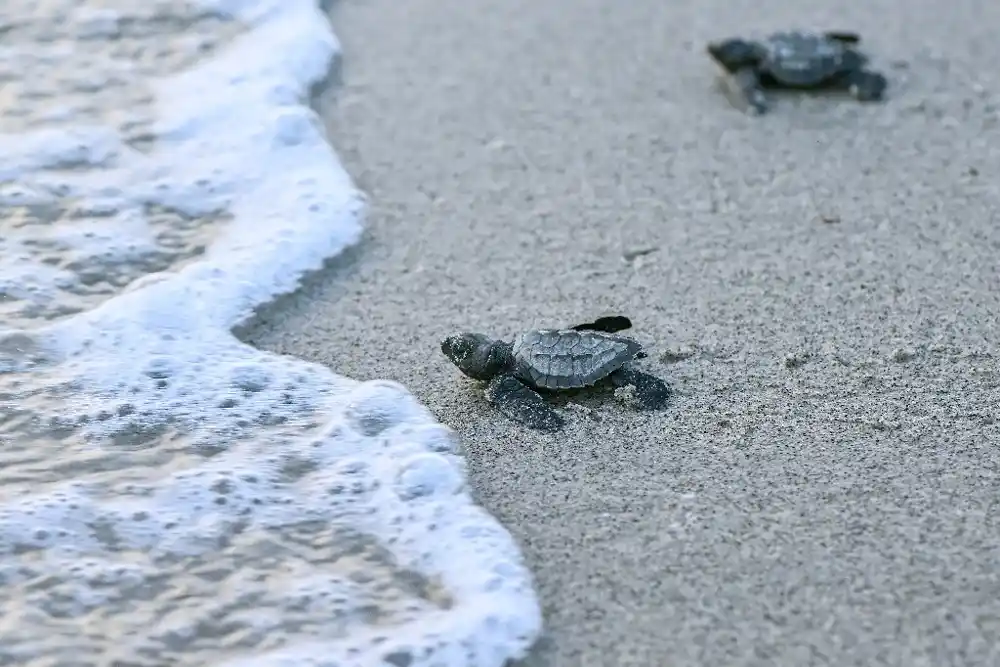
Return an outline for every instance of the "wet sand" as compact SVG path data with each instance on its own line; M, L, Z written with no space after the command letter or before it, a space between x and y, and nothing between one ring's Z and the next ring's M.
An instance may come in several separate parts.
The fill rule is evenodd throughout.
M1000 316L1000 78L999 5L984 0L833 2L734 2L575 1L343 0L331 12L345 49L341 81L324 105L332 141L359 185L371 195L369 231L361 244L290 296L265 309L243 337L257 346L323 363L355 379L397 379L462 436L476 498L513 533L536 577L546 621L545 635L527 661L534 665L985 665L1000 662L1000 371L996 338ZM636 414L600 391L558 402L569 425L555 436L530 432L499 417L438 350L446 334L468 328L508 338L523 328L577 323L602 312L625 312L651 354L640 365L668 380L676 392L666 411ZM825 96L781 97L768 117L744 117L725 101L703 47L712 38L800 26L861 30L874 65L890 76L889 100L876 106Z

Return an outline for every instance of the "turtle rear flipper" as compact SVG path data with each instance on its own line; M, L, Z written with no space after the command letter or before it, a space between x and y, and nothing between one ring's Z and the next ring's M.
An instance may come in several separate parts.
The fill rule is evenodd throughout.
M492 378L485 391L486 398L505 416L529 428L542 431L556 431L564 425L564 419L550 407L539 394L511 375L500 375Z
M862 61L858 61L856 68L850 70L831 83L830 87L846 91L860 102L871 102L880 101L883 97L888 84L886 77L879 73L865 69L862 65Z
M634 386L635 390L635 398L639 408L645 410L653 410L661 408L665 405L671 394L671 389L664 381L652 375L631 368L625 367L617 371L610 376L615 386L620 387Z

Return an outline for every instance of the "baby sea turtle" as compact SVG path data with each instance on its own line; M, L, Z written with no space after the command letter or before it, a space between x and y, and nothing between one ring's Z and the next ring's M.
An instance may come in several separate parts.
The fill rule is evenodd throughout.
M467 377L487 383L485 397L506 416L530 428L551 431L561 428L565 421L545 401L540 393L593 386L606 379L618 387L633 387L636 406L641 409L658 409L665 404L670 394L670 387L660 379L632 368L630 362L643 356L641 345L633 339L600 329L616 330L626 323L631 326L627 318L600 318L593 323L563 329L531 330L521 333L511 342L492 339L480 333L461 333L450 336L441 342L441 350Z
M754 113L761 114L767 111L764 89L826 89L847 91L857 100L865 102L881 100L888 81L883 75L866 69L868 58L856 48L862 39L859 35L847 32L823 32L792 31L776 33L759 42L734 38L712 43L707 46L708 53L727 73L739 99L739 104Z

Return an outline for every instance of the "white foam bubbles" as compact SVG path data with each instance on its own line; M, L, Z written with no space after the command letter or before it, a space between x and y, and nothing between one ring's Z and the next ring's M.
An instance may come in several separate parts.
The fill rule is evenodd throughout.
M0 138L3 205L24 208L29 217L69 201L88 227L25 227L1 245L0 290L20 290L18 321L34 324L0 334L0 377L15 378L3 390L33 413L22 434L69 433L92 449L123 453L96 473L33 486L31 495L0 496L0 576L44 609L55 600L69 601L58 612L73 617L99 605L118 619L107 650L134 650L172 664L494 666L523 655L540 630L540 613L528 572L510 535L468 497L458 441L401 386L387 381L358 383L314 364L261 352L240 342L230 333L262 304L295 288L302 276L359 239L365 202L327 144L321 122L307 105L311 85L323 78L340 48L314 0L202 0L206 9L230 13L250 28L201 64L154 84L157 114L152 145L138 151L105 126L59 128ZM208 586L178 617L160 597L137 603L130 590L225 577L228 587ZM0 634L0 658L31 650L50 628L26 620L15 635ZM87 32L97 39L120 26L120 14L90 15ZM235 626L243 635L205 647L193 640L201 632L227 637ZM47 599L26 583L47 577L55 583ZM89 287L113 271L119 278L102 292ZM105 648L82 643L69 649L82 655ZM153 452L130 469L128 456ZM48 455L73 456L77 451L66 447ZM164 251L165 237L183 250Z
M80 165L100 165L110 162L122 152L123 146L117 134L109 128L98 126L84 126L75 128L43 130L21 136L0 136L0 150L5 156L4 164L0 168L0 182L22 177L25 173L39 170Z

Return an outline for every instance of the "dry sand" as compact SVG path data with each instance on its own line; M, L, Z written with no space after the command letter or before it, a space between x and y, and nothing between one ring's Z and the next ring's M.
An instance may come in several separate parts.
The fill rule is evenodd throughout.
M581 0L343 0L331 14L346 51L342 82L327 109L331 138L360 186L372 195L370 232L361 246L262 314L245 336L254 345L320 362L357 379L388 378L402 382L465 440L476 497L516 536L537 578L547 633L527 663L541 665L1000 665L1000 379L998 358L1000 211L1000 5L992 0L745 1ZM439 352L438 341L457 328L508 336L527 326L569 324L606 311L626 312L653 353L643 366L669 380L677 392L668 410L652 415L628 411L606 394L575 398L563 433L539 436L500 419ZM721 95L702 45L711 38L792 26L860 29L877 66L893 80L887 104L868 106L830 97L782 98L770 116L754 119L735 112ZM656 251L629 262L622 255L642 248Z

